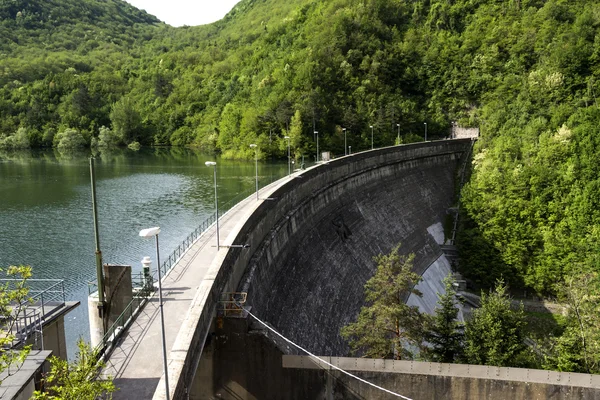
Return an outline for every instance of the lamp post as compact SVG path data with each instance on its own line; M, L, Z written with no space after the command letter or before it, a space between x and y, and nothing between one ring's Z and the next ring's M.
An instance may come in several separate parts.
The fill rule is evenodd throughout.
M288 136L284 136L284 139L286 139L288 143L288 175L291 175L291 164L290 147L290 137Z
M349 152L348 150L349 155L353 154L351 152L351 146L349 146Z
M400 125L399 123L395 124L397 125L398 130L398 134L397 141L399 145L400 143Z
M372 146L372 150L374 149L373 134L373 129L374 129L373 125L370 125L371 130L372 132L371 131Z
M424 141L427 141L427 124L425 121L424 126L425 128Z
M344 143L345 155L347 155L347 139L346 130L347 132L346 128L342 128L342 129L344 133Z
M162 345L163 351L163 365L165 381L166 399L170 400L170 396L168 379L167 356L165 333L165 329L162 294L162 281L160 264L158 235L160 232L160 227L154 227L152 228L144 229L139 232L140 237L148 238L154 236L156 240L156 249L157 263L158 277L159 299L159 307L161 322Z
M316 136L316 161L318 164L319 160L319 138L318 131L314 131L314 133Z
M216 226L216 230L217 248L218 250L220 241L219 240L219 223L218 204L217 183L217 176L216 169L217 163L212 161L208 161L204 163L208 167L213 167L214 171L214 179L215 201L215 206Z
M255 144L250 144L250 147L254 149L255 153L255 176L256 196L257 202L259 199L259 194L258 175L258 166L257 149L257 145Z

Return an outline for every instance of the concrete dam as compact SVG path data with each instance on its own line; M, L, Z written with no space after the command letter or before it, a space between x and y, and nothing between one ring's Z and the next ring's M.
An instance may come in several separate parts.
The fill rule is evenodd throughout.
M425 278L417 287L424 295L422 299L410 297L407 302L431 313L443 288L442 280L452 269L443 250L456 199L459 169L466 166L473 141L469 139L454 139L372 150L325 162L267 185L220 216L221 240L216 247L216 223L205 230L179 258L163 279L166 338L163 334L163 363L157 362L160 358L158 315L159 304L153 296L115 345L104 373L115 377L115 400L126 399L299 399L392 399L401 394L411 399L522 399L559 400L575 398L600 399L600 375L595 375L471 365L347 358L348 348L338 331L356 318L364 300L363 286L375 271L374 256L387 253L400 243L402 254L415 253L413 269ZM296 344L321 358L306 357Z
M355 320L364 301L364 284L376 271L374 256L388 253L400 243L402 254L415 253L414 269L421 274L442 256L440 248L427 228L441 226L456 200L455 186L457 168L470 143L452 141L379 150L341 159L307 172L294 180L288 213L275 224L250 261L237 291L248 292L248 303L253 311L290 339L320 355L339 356L348 354L348 346L339 334L340 328Z
M340 328L354 320L364 302L363 284L375 273L374 256L388 253L401 242L402 254L415 253L414 270L422 274L429 269L438 271L439 277L422 288L429 300L419 304L424 310L433 309L437 300L437 291L442 291L442 278L451 271L438 242L445 240L442 225L456 201L457 170L464 162L473 142L469 139L432 142L373 150L333 160L294 175L287 183L261 196L263 200L239 225L239 230L229 238L229 243L250 244L249 249L232 248L218 262L220 266L211 290L217 290L214 296L209 295L203 313L208 311L208 300L223 292L247 292L246 307L288 338L318 355L339 356L348 354L348 345L339 335ZM228 397L218 389L236 381L235 399L266 370L258 367L271 364L274 369L281 368L281 354L299 354L296 349L268 335L247 335L248 331L261 332L261 327L250 319L219 318L208 338L191 398L210 398L216 393ZM196 326L201 338L206 329L209 319ZM258 390L262 395L255 398L270 398L273 394ZM316 393L305 393L296 398L312 398ZM235 340L223 331L234 332ZM271 370L268 376L280 374Z

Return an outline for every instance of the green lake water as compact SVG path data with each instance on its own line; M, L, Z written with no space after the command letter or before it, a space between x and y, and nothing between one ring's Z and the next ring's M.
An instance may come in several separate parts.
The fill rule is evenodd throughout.
M234 203L255 191L255 162L222 160L217 157L179 148L155 148L138 151L122 150L98 154L95 160L100 243L104 263L131 265L135 273L141 270L140 260L147 255L155 259L155 241L141 239L138 234L141 229L160 225L160 258L166 257L197 227L214 212L214 192L213 169L205 166L205 161L217 161L219 207ZM70 358L74 355L76 341L79 336L89 341L87 299L89 282L95 279L95 250L88 153L64 155L50 150L12 153L0 153L0 267L23 264L33 267L33 278L64 279L67 300L81 300L81 306L67 315L65 323ZM259 183L261 187L287 174L287 162L259 162Z

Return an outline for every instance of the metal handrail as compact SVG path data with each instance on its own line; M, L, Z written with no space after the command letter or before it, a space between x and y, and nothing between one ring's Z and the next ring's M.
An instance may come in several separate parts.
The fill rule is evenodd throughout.
M36 305L36 307L41 306L42 312L42 318L45 314L45 306L52 302L56 302L64 304L66 301L66 297L64 285L64 280L60 279L27 279L26 281L28 290L27 299L21 302L20 306L34 305L39 302L40 304ZM5 278L0 279L0 283L23 282L21 279ZM47 284L52 283L51 285L43 289L39 289L35 288L36 284Z
M115 321L106 331L102 339L95 349L100 357L107 353L107 344L112 343L127 326L140 308L154 292L153 288L148 288L143 272L132 274L132 283L133 287L138 289L132 299ZM161 272L163 276L178 262L181 257L206 230L216 222L215 213L213 213L205 220L193 231L184 240L169 256L161 265ZM223 204L223 209L228 210L253 193L253 190L242 192ZM91 295L93 287L97 288L97 281L88 282L88 290ZM157 270L152 273L153 278L156 278Z

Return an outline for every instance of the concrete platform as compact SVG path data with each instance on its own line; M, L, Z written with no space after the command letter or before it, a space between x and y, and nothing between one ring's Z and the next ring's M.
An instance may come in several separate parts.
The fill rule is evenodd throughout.
M49 368L46 362L52 354L52 351L43 351L35 350L30 352L23 364L13 365L0 374L0 380L2 383L0 386L0 399L10 400L17 399L29 399L33 394L33 392L36 388L36 384L41 377L41 373L46 372Z

